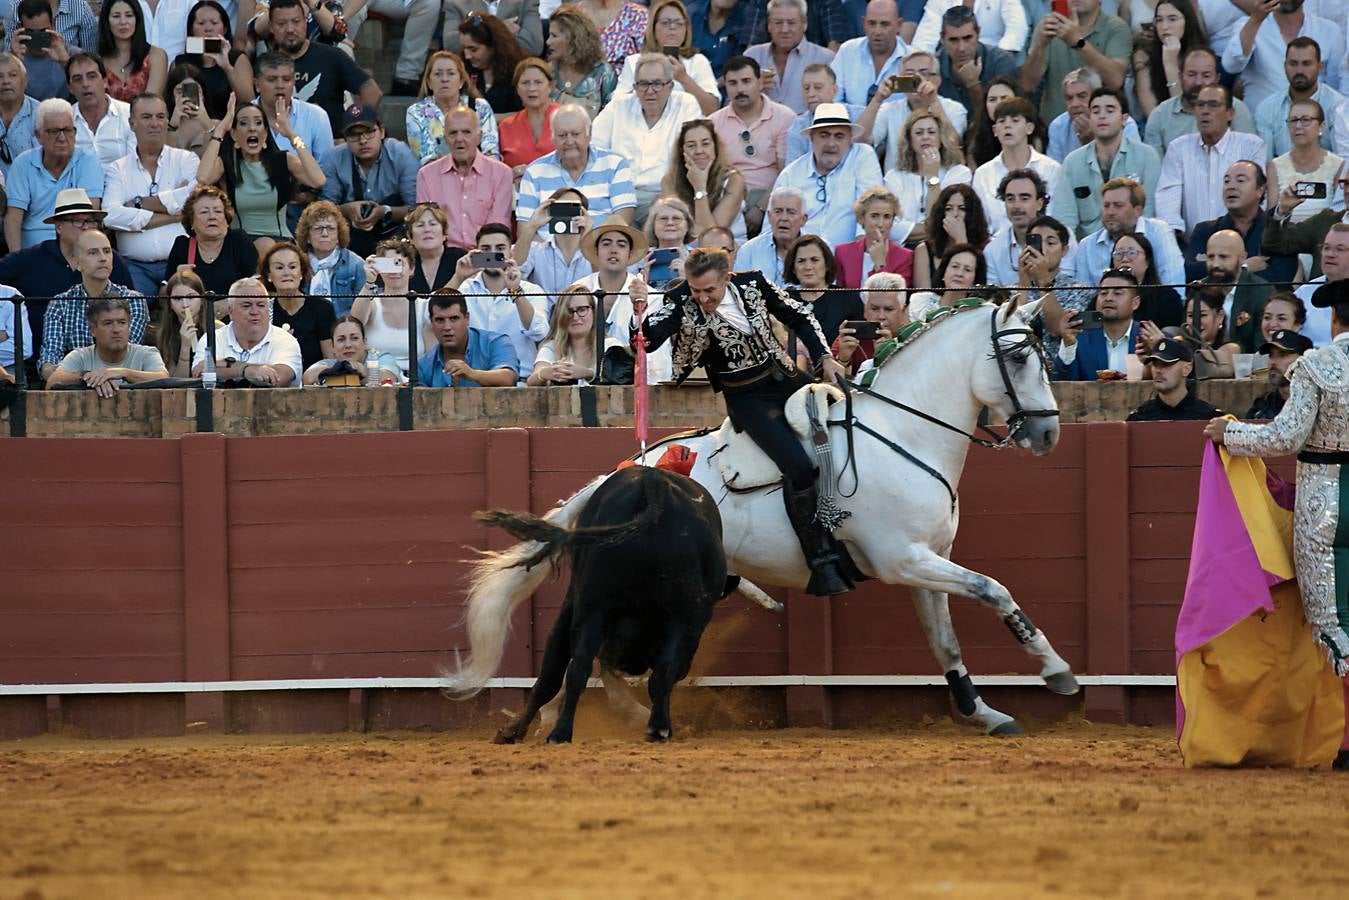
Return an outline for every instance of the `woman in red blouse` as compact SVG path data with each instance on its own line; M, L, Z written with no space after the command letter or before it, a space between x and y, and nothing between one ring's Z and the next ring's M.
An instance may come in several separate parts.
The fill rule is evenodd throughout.
M131 0L108 0L100 9L98 31L98 52L107 70L106 88L109 96L128 102L139 93L148 92L162 95L166 84L168 63L165 50L149 45L143 11L138 3Z
M550 65L542 59L531 57L523 60L515 66L514 79L515 89L523 105L523 109L501 120L498 127L502 162L512 167L517 185L526 165L555 149L550 128L551 115L559 105L551 100L553 77Z
M873 186L862 193L854 205L854 213L864 234L856 240L839 245L834 251L839 271L838 286L858 289L869 275L881 272L900 273L907 281L912 279L914 253L889 240L890 231L899 210L899 202L894 193L882 186Z

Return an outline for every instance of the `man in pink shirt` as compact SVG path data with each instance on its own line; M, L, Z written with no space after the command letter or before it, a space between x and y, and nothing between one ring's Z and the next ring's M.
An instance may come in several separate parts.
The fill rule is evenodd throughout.
M795 113L787 107L763 96L760 64L747 56L736 56L727 61L725 68L725 88L729 101L728 105L714 112L709 118L727 150L729 161L745 178L747 189L744 213L747 233L755 235L762 225L767 197L787 159L787 134L795 118Z
M445 139L450 151L448 156L432 161L421 168L416 179L416 201L435 203L443 208L447 217L446 242L448 246L472 249L476 247L476 235L481 227L492 222L510 221L513 177L510 167L479 152L481 132L477 113L460 106L448 115L445 122Z

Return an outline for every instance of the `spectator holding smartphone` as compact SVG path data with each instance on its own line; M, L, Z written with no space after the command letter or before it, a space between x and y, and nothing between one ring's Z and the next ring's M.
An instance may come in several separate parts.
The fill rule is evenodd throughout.
M663 290L665 285L683 278L683 262L693 239L694 223L692 212L684 202L674 197L662 197L653 203L645 228L645 234L651 248L646 255L643 278L655 290Z
M1026 302L1042 301L1034 325L1039 324L1046 352L1052 360L1057 355L1064 319L1083 312L1091 302L1093 292L1076 286L1077 280L1072 273L1063 270L1062 264L1070 249L1070 235L1066 226L1052 217L1041 215L1032 220L1027 227L1026 246L1019 255L1017 273L1019 291L1024 291Z
M45 0L22 0L14 8L19 22L13 21L13 14L6 22L7 43L28 73L27 94L39 102L51 98L71 99L64 66L72 52L61 34L54 29L51 4ZM78 8L92 16L86 4L79 4ZM94 18L95 29L90 36L95 38L97 22Z
M859 375L868 367L863 365L874 357L876 344L893 338L900 329L909 323L907 285L903 276L892 272L881 272L870 275L863 286L865 298L863 320L848 320L843 322L830 350L840 362L849 376Z
M516 242L512 254L524 277L539 285L550 297L564 288L590 275L593 271L592 265L581 250L582 236L593 226L588 211L588 200L582 191L572 188L561 188L544 201L529 219L519 223Z
M1137 346L1140 325L1132 318L1139 305L1139 281L1132 272L1110 268L1102 276L1095 309L1071 314L1065 319L1061 331L1062 342L1054 358L1055 380L1074 381L1096 381L1100 372L1109 371L1125 374L1128 370L1127 359Z

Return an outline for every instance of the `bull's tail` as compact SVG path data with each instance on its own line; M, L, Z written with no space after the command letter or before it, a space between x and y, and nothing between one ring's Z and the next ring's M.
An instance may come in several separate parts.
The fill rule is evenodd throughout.
M455 671L443 671L447 693L460 698L470 697L482 690L499 669L514 610L540 586L563 550L573 543L599 544L623 539L623 535L650 525L665 504L649 502L636 521L612 528L571 529L582 508L608 475L596 479L543 519L531 516L497 512L480 515L481 520L502 527L523 541L503 552L485 552L471 564L465 624L471 650L467 662L459 661Z

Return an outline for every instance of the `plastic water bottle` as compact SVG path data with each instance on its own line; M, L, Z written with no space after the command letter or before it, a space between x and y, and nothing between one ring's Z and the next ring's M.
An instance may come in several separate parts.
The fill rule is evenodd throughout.
M217 385L217 372L214 358L208 351L205 361L203 372L201 378L201 385L203 389L210 390L214 390Z
M365 386L380 386L379 365L380 361L378 351L369 348L366 362L367 372L364 383Z

